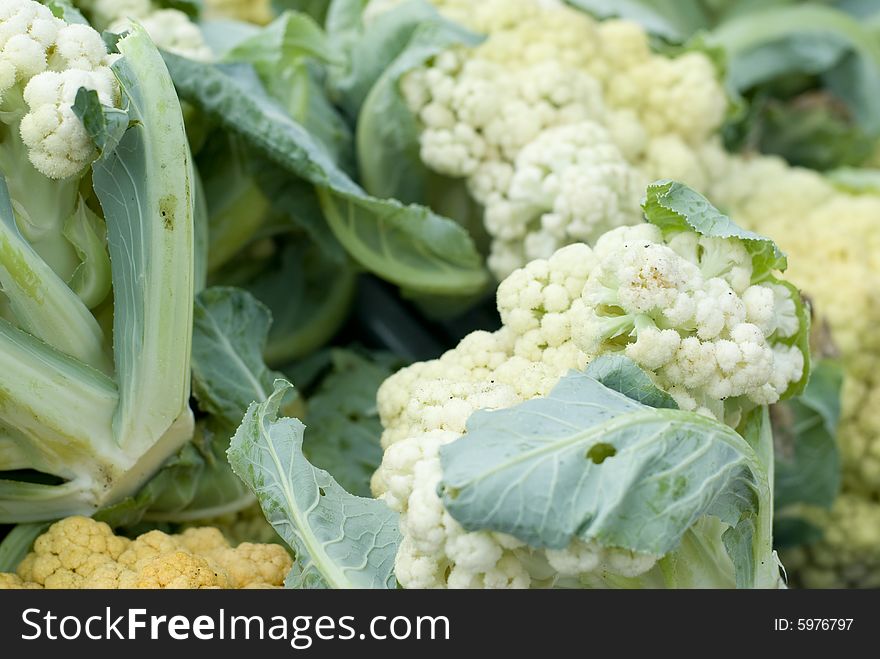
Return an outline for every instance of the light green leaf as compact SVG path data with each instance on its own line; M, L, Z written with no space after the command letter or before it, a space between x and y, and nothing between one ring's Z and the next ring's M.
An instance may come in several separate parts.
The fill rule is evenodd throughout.
M717 517L732 528L725 536L737 568L737 585L751 586L767 582L770 570L757 574L760 565L769 561L770 531L755 521L772 520L772 499L767 474L751 446L731 428L708 418L678 410L650 408L606 387L583 373L571 372L545 397L493 412L478 411L468 419L466 436L441 448L443 477L440 488L445 508L468 530L489 530L508 533L535 547L565 548L574 538L591 539L609 546L662 555L676 549L687 530L704 515ZM751 538L745 531L754 528Z
M822 360L815 365L810 381L802 395L774 406L771 410L777 449L776 456L775 502L778 509L797 504L805 504L830 508L839 491L841 481L840 458L836 441L837 426L840 416L840 394L843 378L843 370L840 364L831 360Z
M709 20L699 0L565 0L566 3L587 12L600 19L617 18L625 19L641 24L648 32L675 42L682 42L688 39L694 32L707 26Z
M113 66L133 121L114 152L93 165L94 188L104 210L114 284L114 352L120 399L113 428L120 444L134 451L152 449L161 454L161 438L188 407L194 283L194 230L193 171L180 105L157 49L142 28L136 26L117 44L123 56ZM177 444L180 438L167 435L167 440Z
M232 441L228 454L234 471L256 494L267 519L295 553L296 561L287 581L287 586L293 588L395 588L393 566L400 538L396 515L380 500L360 498L348 493L326 472L311 465L302 454L304 424L294 419L278 418L279 408L285 395L292 387L288 382L278 381L274 392L266 402L252 405Z
M727 55L729 81L737 90L744 90L779 77L800 74L821 74L828 89L850 107L859 123L872 135L880 135L880 42L867 26L843 12L831 7L814 4L803 4L797 6L774 8L749 13L724 22L706 38L709 44L723 48Z
M166 60L182 97L198 106L227 129L243 136L252 146L292 174L305 179L317 187L326 218L338 239L354 258L371 271L393 283L426 292L461 294L478 290L489 281L481 259L466 231L450 220L437 216L427 208L403 205L395 200L381 200L370 197L339 168L324 148L299 124L261 91L252 69L246 66L222 67L203 64L166 54Z
M86 305L51 268L22 235L16 222L12 201L4 178L0 174L0 283L13 313L16 325L55 348L105 373L112 372L112 366L105 352L103 332Z
M80 260L79 264L68 283L70 287L90 309L94 309L106 299L112 289L111 265L105 241L106 229L103 219L96 215L80 197L75 212L65 222L63 234L74 247Z
M100 101L96 91L80 88L77 93L72 109L74 113L82 122L89 136L94 143L102 158L115 150L127 129L129 124L129 117L127 112L118 108L103 106Z
M678 405L670 395L656 386L645 372L634 362L626 356L619 354L610 354L591 361L584 373L608 388L618 392L637 402L650 407L659 408L678 409Z
M308 398L306 415L304 420L309 432L305 435L303 451L307 459L319 468L326 469L345 490L359 496L370 497L370 477L380 465L383 453L379 441L382 431L376 404L376 394L379 387L402 364L389 355L362 355L351 350L333 349L332 354L332 371L325 376L316 392Z
M249 293L234 288L214 287L201 292L195 302L192 359L194 393L202 410L218 416L233 427L237 426L250 404L268 398L278 374L271 371L263 362L263 350L272 320L269 310Z
M663 180L653 183L648 187L643 207L647 220L658 227L665 233L693 230L702 235L723 238L737 238L742 240L752 257L753 267L753 282L757 282L768 276L775 270L784 271L787 266L786 256L771 239L739 227L727 216L720 212L704 197L684 184L668 180Z

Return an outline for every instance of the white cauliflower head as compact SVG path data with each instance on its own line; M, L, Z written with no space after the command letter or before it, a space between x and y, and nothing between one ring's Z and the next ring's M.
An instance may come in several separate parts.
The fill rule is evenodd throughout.
M563 550L531 548L511 537L486 531L465 531L444 508L436 490L442 476L439 448L467 433L466 421L475 411L508 408L526 400L546 395L570 369L584 369L596 356L624 352L684 409L701 413L735 425L743 409L772 402L800 386L807 367L800 342L808 327L797 292L762 270L754 278L753 253L741 237L718 237L646 223L607 231L592 248L577 242L511 273L498 287L497 302L503 326L495 332L475 332L437 360L414 364L387 379L378 391L378 408L383 427L384 458L372 481L373 492L401 514L402 545L398 555L397 577L407 587L533 587L567 583L600 583L609 576L626 578L650 572L658 558L578 540Z
M561 3L532 0L474 3L434 0L439 12L488 36L475 48L451 47L400 79L401 94L420 124L420 158L428 168L444 176L465 179L472 198L485 207L484 224L492 240L489 267L499 280L534 258L546 258L560 247L573 242L592 242L607 229L639 222L640 191L649 180L664 178L683 180L701 188L708 184L699 156L703 145L717 136L728 104L713 63L701 53L690 53L674 59L651 52L645 30L633 23L615 20L599 22ZM375 0L367 9L371 21L397 3Z

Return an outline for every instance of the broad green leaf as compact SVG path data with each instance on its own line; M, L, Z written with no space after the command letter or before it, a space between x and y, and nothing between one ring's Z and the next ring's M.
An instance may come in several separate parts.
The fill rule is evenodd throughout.
M268 94L285 108L292 118L299 123L328 150L336 163L344 169L353 169L352 136L350 129L340 114L327 98L322 65L341 57L331 46L321 28L308 15L288 12L251 37L239 43L224 56L224 61L249 63L253 66Z
M134 452L153 448L161 454L162 438L176 444L180 439L165 433L182 414L188 414L189 380L194 284L194 230L193 171L180 105L159 53L143 29L137 26L117 44L123 56L112 67L119 81L132 123L115 150L93 166L94 188L103 209L106 222L114 286L114 354L121 401L113 424L118 443Z
M41 522L20 524L13 527L0 544L0 572L15 572L19 564L30 551L34 541L48 528L49 523Z
M545 397L493 412L478 411L468 419L466 436L440 449L443 477L439 489L446 509L468 530L490 530L510 534L535 547L563 548L575 538L596 540L605 545L661 555L676 549L687 530L704 515L715 516L730 526L724 541L737 568L738 586L764 584L771 576L758 565L768 562L770 531L759 522L772 519L772 499L767 474L751 446L729 427L708 418L678 410L650 408L607 387L583 373L571 372Z
M240 134L254 147L281 167L316 186L326 218L338 239L354 258L374 273L396 284L427 292L462 294L483 288L488 279L480 257L466 231L450 220L437 216L427 208L403 205L395 200L381 200L369 196L334 164L332 157L307 131L263 92L251 68L244 65L222 67L198 63L166 53L166 59L182 98L196 105L230 131Z
M727 55L729 81L737 90L744 90L779 77L800 74L821 74L826 87L849 106L860 124L872 135L880 135L880 42L867 26L847 14L832 7L808 4L774 8L749 13L724 22L706 38L709 44L723 48Z
M771 409L777 450L776 457L775 502L778 510L798 503L830 508L839 491L841 481L840 458L836 441L837 426L840 416L840 391L843 379L843 371L839 362L824 360L816 364L809 383L802 395L776 405Z
M650 407L659 408L678 409L678 405L670 395L656 386L645 372L634 362L626 356L618 354L611 354L595 360L588 365L585 374L608 388L618 392L637 402Z
M376 394L379 387L401 364L389 355L363 355L350 350L334 349L332 353L332 371L325 376L316 392L308 398L305 422L309 432L305 435L303 450L307 459L317 467L327 470L344 489L354 495L370 497L370 478L381 462L383 453L379 441L382 431L376 404Z
M737 238L743 240L752 257L753 267L753 282L760 281L774 270L784 271L787 266L786 256L771 239L740 228L730 218L719 211L704 197L689 187L681 183L668 180L661 180L649 185L643 205L644 213L649 222L657 226L665 233L693 230L702 235L723 238Z
M103 106L100 102L96 91L80 88L77 93L72 109L74 113L82 122L89 136L94 143L102 158L113 152L121 140L129 125L129 117L126 111L111 107Z
M213 287L201 292L195 300L192 360L194 393L202 410L219 417L234 428L240 422L250 404L267 399L279 374L271 371L263 361L263 351L272 321L270 311L249 293L238 289L222 287Z
M327 343L340 328L348 316L354 295L356 278L354 270L348 261L338 263L326 258L322 250L300 243L290 243L283 246L259 274L243 285L271 310L273 321L263 356L270 365L282 365L303 357Z
M286 585L293 588L395 588L393 565L400 539L396 514L380 500L362 498L349 494L326 472L311 465L302 454L304 425L296 419L278 418L279 407L291 384L277 380L275 391L265 402L252 405L232 440L228 455L234 471L255 493L268 520L295 553L296 560Z
M622 18L641 24L647 31L670 41L679 42L685 41L695 32L707 26L709 18L698 0L564 0L567 4L587 12L598 18Z
M105 351L103 332L86 305L72 289L61 279L23 236L16 222L13 203L4 178L0 174L0 284L17 326L62 352L106 373L113 370Z
M407 49L414 38L414 34L425 26L445 24L452 30L452 25L443 19L427 0L406 0L391 10L381 14L366 28L362 23L362 14L365 4L356 0L335 0L328 16L327 30L334 46L347 54L347 64L339 70L331 72L331 84L345 113L353 120L358 117L369 93L392 65Z

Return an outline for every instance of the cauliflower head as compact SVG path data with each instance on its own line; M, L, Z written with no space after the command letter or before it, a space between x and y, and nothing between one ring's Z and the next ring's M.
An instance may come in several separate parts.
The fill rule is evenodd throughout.
M582 242L562 248L547 259L536 259L501 282L496 296L503 327L495 332L476 331L437 360L417 363L394 374L379 388L377 402L383 429L384 460L372 479L373 492L401 514L402 541L396 564L397 578L404 587L522 587L614 581L648 573L658 558L578 540L565 550L534 549L505 534L464 530L444 508L436 489L441 478L440 447L464 435L468 418L477 410L507 408L529 399L546 395L570 369L582 369L600 354L624 353L642 367L659 387L673 396L680 408L708 415L736 426L744 409L773 402L803 386L808 366L802 342L809 325L796 290L772 276L756 260L754 245L730 232L725 238L646 223L607 231L592 248Z
M427 168L444 176L464 180L473 199L485 208L484 225L492 240L489 268L500 279L534 258L546 258L564 244L582 241L590 244L607 229L639 222L640 192L650 179L673 178L701 186L698 150L716 138L729 104L711 60L696 51L674 58L651 52L646 32L637 24L619 20L597 21L558 2L491 0L474 9L471 3L435 0L438 11L487 37L476 47L453 46L402 76L399 90L418 121L420 156ZM393 8L394 2L374 0L364 13L367 23Z
M102 104L113 107L119 103L119 88L110 66L117 56L109 54L100 34L86 25L66 23L55 17L47 7L31 0L4 0L0 6L0 129L2 133L1 159L11 165L21 152L25 152L36 170L50 179L67 179L80 174L96 157L96 149L85 128L72 107L80 88L96 91Z
M232 548L218 528L210 527L190 528L178 535L169 535L157 530L148 532L132 540L115 534L107 524L83 516L73 516L55 523L34 542L33 550L22 561L15 574L0 574L0 588L93 589L128 589L265 588L280 587L292 564L291 556L280 545L244 543Z

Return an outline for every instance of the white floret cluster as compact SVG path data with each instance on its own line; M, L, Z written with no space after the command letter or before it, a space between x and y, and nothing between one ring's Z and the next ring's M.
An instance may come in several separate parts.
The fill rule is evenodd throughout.
M681 407L725 419L725 401L761 404L775 401L802 377L804 364L801 352L783 341L800 330L790 289L771 280L753 285L751 259L740 241L681 233L666 240L654 225L645 224L611 230L592 247L575 243L517 270L500 284L496 300L504 327L493 333L476 331L437 360L414 364L389 378L378 391L378 407L383 426L384 460L372 481L373 492L400 513L404 541L398 554L397 575L404 587L524 587L545 585L573 579L579 583L609 576L635 576L651 569L657 558L578 541L565 550L542 550L526 547L509 536L487 532L465 532L444 509L436 491L441 476L438 447L465 434L467 418L476 410L505 408L548 393L569 369L582 369L599 354L622 351L647 370L659 386L671 393Z
M19 132L32 163L39 172L52 179L66 179L79 173L95 158L96 150L84 126L72 109L78 91L82 88L96 91L102 104L116 106L120 90L110 67L115 56L109 54L100 34L86 25L68 24L54 16L48 8L30 0L0 0L0 116L10 127L20 122Z
M674 178L701 187L699 149L715 139L727 108L727 99L711 61L699 52L672 58L651 53L645 31L634 23L615 20L598 22L557 2L491 0L479 4L479 10L465 11L462 1L434 0L434 4L444 14L488 36L478 47L449 49L401 78L401 93L421 124L420 153L425 166L445 176L464 179L473 198L485 208L484 223L493 240L488 266L499 279L535 258L546 258L561 246L577 240L592 243L607 230L641 220L638 204L646 183L659 178ZM392 3L374 0L372 14L387 10Z

